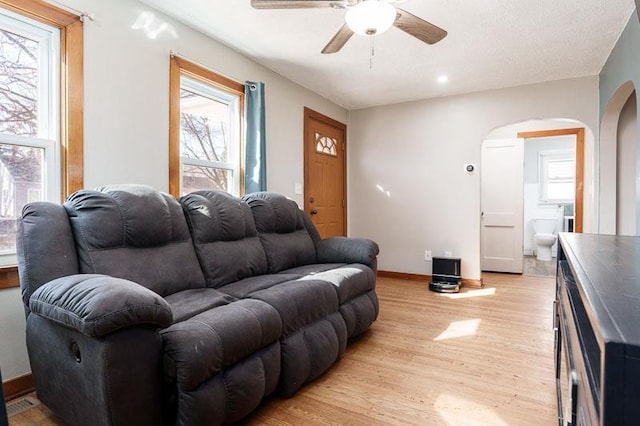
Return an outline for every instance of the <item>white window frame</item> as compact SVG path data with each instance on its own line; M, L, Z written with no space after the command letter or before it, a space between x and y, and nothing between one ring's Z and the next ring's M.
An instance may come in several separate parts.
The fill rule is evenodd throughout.
M61 190L60 129L60 30L5 9L0 9L0 28L30 39L38 41L39 50L38 91L37 109L38 133L36 137L0 133L0 144L40 148L44 150L43 197L46 201L59 202ZM16 252L12 250L0 251L0 267L17 264Z
M227 170L231 172L231 176L230 193L236 196L240 196L240 185L241 179L240 175L241 167L240 157L241 147L241 123L240 98L239 96L212 85L206 84L183 75L180 78L180 88L191 92L203 97L226 104L230 113L228 119L230 124L229 133L230 150L229 153L230 162L223 162L195 159L180 155L180 188L182 188L183 180L183 167L188 165Z
M54 140L12 135L0 134L0 144L5 145L13 145L26 147L39 148L44 150L43 155L43 193L45 200L55 202L59 199L60 189L60 164L58 144ZM16 250L0 250L0 266L15 265L17 262Z
M574 198L569 199L549 198L548 193L548 187L549 183L571 183L575 186L576 177L575 174L575 152L568 150L556 150L552 151L541 151L539 154L539 202L542 204L560 204L573 203L575 196L575 188L574 191ZM559 162L561 161L572 161L574 164L573 170L574 172L572 178L564 178L550 179L548 176L548 167L550 162Z

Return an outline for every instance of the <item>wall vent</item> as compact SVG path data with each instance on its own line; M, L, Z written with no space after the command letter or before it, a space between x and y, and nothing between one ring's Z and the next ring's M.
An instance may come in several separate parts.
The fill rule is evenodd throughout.
M8 417L16 415L32 408L40 404L40 402L35 398L27 396L28 397L19 398L8 402L6 405Z

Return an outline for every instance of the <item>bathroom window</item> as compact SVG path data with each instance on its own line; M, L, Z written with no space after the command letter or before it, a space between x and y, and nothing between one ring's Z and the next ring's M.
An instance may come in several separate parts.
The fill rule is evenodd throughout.
M545 204L552 203L556 204L561 203L570 203L574 202L575 192L575 155L571 152L540 152L540 202Z

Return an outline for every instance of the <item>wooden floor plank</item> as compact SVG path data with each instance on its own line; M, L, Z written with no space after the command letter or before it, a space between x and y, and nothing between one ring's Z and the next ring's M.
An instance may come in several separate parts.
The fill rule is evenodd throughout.
M384 277L377 280L381 315L369 331L349 345L344 355L327 373L288 399L270 397L244 423L251 425L538 425L557 423L553 358L552 304L554 291L554 279L503 274L483 274L483 289L466 289L458 295L443 295L428 291L426 284ZM43 405L9 419L12 426L61 424Z

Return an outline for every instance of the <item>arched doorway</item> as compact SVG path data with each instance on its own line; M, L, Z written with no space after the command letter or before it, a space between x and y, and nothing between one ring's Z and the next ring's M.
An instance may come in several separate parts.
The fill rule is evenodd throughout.
M527 272L528 257L535 256L536 252L534 225L541 218L548 222L554 218L557 223L554 232L576 231L581 233L584 227L587 232L593 232L595 220L594 181L594 148L595 144L593 132L583 123L576 120L566 119L535 119L501 127L490 132L484 142L508 138L518 138L520 144L529 146L519 161L526 165L522 184L525 188L520 193L520 209L523 215L514 223L512 259L515 265L519 255L522 260L523 269L518 270L499 270L490 268L497 262L485 261L488 253L495 253L489 239L485 238L484 227L485 205L481 205L481 260L482 270L494 270L500 272ZM544 196L538 191L549 183L543 181L543 164L551 158L556 164L565 163L565 168L570 166L576 172L571 176L572 182L565 184L576 189L573 193L559 199ZM548 261L540 268L534 265L533 270L542 271L531 275L550 275L555 273L555 261ZM487 186L481 183L481 190L483 194L487 191ZM486 171L486 164L481 164L481 171ZM505 241L500 241L506 249ZM481 180L485 179L481 172Z

